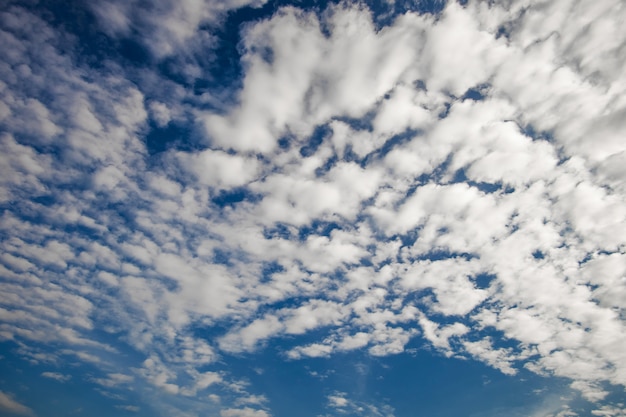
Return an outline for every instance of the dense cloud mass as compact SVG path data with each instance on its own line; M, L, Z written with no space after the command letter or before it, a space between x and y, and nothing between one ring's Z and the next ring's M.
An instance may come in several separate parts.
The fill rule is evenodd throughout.
M440 13L402 12L383 26L370 5L346 3L311 9L285 5L262 19L242 24L238 51L242 77L231 101L221 88L198 90L199 80L212 77L203 65L216 60L216 33L231 9L263 7L263 2L161 1L146 4L109 0L90 9L94 25L114 43L127 38L148 51L151 64L131 68L104 57L96 64L81 56L82 40L41 14L15 3L0 12L0 35L0 338L29 362L50 365L42 377L62 383L71 380L66 364L82 363L94 367L87 379L109 397L125 386L145 393L164 415L219 415L223 417L267 417L275 415L261 389L238 380L224 365L231 358L258 354L276 341L283 361L330 357L356 350L377 358L406 353L408 344L418 339L436 355L480 361L510 376L524 370L564 379L593 406L593 416L624 416L624 405L606 399L626 386L626 73L626 6L622 1L528 0L448 2ZM394 416L391 406L360 403L337 390L324 397L329 415ZM0 411L34 416L31 409L0 390ZM150 144L155 131L171 142L158 151ZM140 407L117 397L118 409L136 413ZM579 415L570 409L541 415ZM165 67L180 78L164 76Z

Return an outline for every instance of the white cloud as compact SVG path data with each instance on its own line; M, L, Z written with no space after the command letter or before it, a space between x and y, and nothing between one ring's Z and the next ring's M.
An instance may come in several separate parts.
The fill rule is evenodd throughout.
M287 353L288 357L292 359L299 359L303 357L310 357L314 358L323 357L328 357L334 351L333 346L324 344L315 343L305 346L298 347L291 350Z
M333 413L352 415L360 415L370 417L394 417L394 412L393 408L387 405L382 405L378 406L373 404L360 401L356 401L348 397L348 393L336 392L327 396L328 407L333 409Z
M331 395L327 396L330 407L337 408L342 408L348 405L348 401L345 397L346 393L339 393L335 395Z
M260 164L254 158L247 158L236 155L230 155L224 152L209 150L190 155L184 154L180 154L181 164L189 168L198 179L199 183L218 188L229 188L246 184L255 178L258 173Z
M238 408L240 409L231 408L220 411L220 416L223 417L269 417L270 414L263 410L255 409L248 407L243 408Z
M396 25L382 30L376 35L369 13L357 7L336 6L325 23L332 33L328 38L323 35L316 17L293 8L284 8L272 18L250 27L244 35L244 44L247 52L242 59L249 65L240 96L240 106L227 115L206 115L204 122L212 143L222 147L245 151L270 152L276 148L277 141L287 130L301 137L312 132L312 124L318 124L338 115L360 117L381 97L399 82L407 78L416 53L413 43L420 41L423 19L412 15L406 16ZM273 58L270 64L258 51L272 50Z
M43 372L41 375L44 377L56 380L60 382L66 382L70 380L72 375L68 375L57 372Z
M176 379L176 375L172 370L165 366L159 357L154 354L142 363L142 368L137 371L152 384L157 387L163 390L163 392L171 394L178 394L181 390L180 386L172 382Z
M262 406L264 404L268 402L268 398L263 395L248 395L250 396L241 397L237 399L236 404L239 405L244 405L246 404Z
M0 138L4 151L0 159L0 168L3 173L3 177L0 181L0 201L5 203L19 197L14 194L21 193L25 191L38 194L44 191L45 187L38 178L49 169L50 162L49 158L42 158L34 152L32 148L21 145L10 135L4 133Z
M189 396L196 396L197 392L205 390L209 387L222 382L223 378L220 373L208 371L209 372L203 372L191 371L187 373L189 373L192 377L195 382L192 388L185 388L180 391L182 395Z
M167 126L172 119L171 111L165 103L160 102L156 101L149 102L150 113L152 118L159 127L163 127Z
M35 413L31 409L24 405L18 402L9 395L3 392L0 392L0 410L13 414L18 415L26 416L28 417L35 416Z
M419 319L419 323L422 329L423 336L427 339L437 348L444 350L447 354L451 354L453 351L450 345L450 339L453 337L458 337L467 334L470 330L469 328L461 323L456 323L443 327L441 327L424 316L423 314Z
M467 341L463 342L465 350L473 356L483 361L507 375L515 375L518 371L512 366L510 354L510 350L499 348L495 348L489 339L483 339L475 342Z
M254 350L259 342L269 337L282 330L283 326L279 319L275 316L270 315L254 321L236 333L231 333L220 340L220 347L225 350L230 351L247 351Z
M596 416L617 417L621 417L626 415L626 407L625 409L622 403L616 406L612 405L605 405L596 410L592 410L591 413Z
M92 381L101 386L109 388L116 387L120 385L126 385L132 382L134 379L132 376L119 373L112 373L107 375L107 377L103 378L93 378Z

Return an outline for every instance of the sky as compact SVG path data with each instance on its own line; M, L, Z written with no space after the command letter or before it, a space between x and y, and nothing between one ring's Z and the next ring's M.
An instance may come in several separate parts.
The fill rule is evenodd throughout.
M132 416L153 417L625 417L626 411L626 4L620 0L376 0L364 1L276 0L2 0L0 10L0 417Z

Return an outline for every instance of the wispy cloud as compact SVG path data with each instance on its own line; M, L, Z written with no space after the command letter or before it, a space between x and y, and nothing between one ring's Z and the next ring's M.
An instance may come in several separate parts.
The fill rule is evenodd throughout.
M333 394L327 396L328 406L332 411L334 415L357 415L371 417L394 417L394 411L392 407L385 405L378 407L372 404L360 401L355 401L347 397L347 393L336 392Z
M72 375L68 375L57 372L43 372L41 375L44 377L56 380L60 382L66 382L70 380Z
M93 9L104 31L113 36L120 37L137 37L138 41L148 46L153 54L160 58L179 53L181 48L187 49L196 44L204 47L212 38L210 33L201 27L208 24L215 25L225 17L228 12L245 6L259 7L264 4L266 0L231 0L227 1L195 0L174 1L168 0L160 0L155 2L147 9L138 1L125 2L114 0L109 0L93 5Z
M36 416L32 409L18 402L9 395L3 392L0 392L0 410L11 414L30 417Z
M140 407L131 405L117 405L116 408L127 411L136 413L140 411Z

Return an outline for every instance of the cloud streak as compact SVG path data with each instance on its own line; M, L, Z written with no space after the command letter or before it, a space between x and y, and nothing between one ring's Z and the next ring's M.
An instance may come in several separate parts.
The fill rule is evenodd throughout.
M31 417L35 416L34 412L29 408L21 404L5 393L0 392L0 408L6 412L16 415Z

